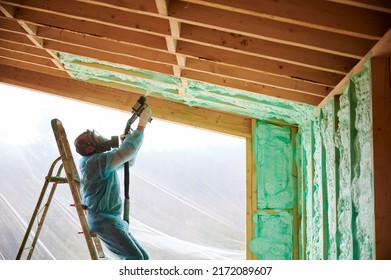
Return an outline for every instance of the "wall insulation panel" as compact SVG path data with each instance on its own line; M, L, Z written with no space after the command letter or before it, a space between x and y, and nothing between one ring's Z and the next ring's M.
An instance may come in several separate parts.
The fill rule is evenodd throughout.
M364 70L351 78L343 93L321 108L319 116L315 117L310 123L299 127L298 138L298 154L297 161L299 169L299 189L303 190L299 198L299 204L305 213L300 214L306 219L300 225L306 229L300 229L301 239L307 241L300 243L305 253L305 259L374 259L374 210L372 170L371 126L370 72L367 62Z
M254 239L250 243L250 250L256 255L257 259L282 259L286 260L293 259L294 243L294 218L293 211L296 203L295 186L295 179L293 176L294 150L291 133L291 128L286 126L280 126L267 123L258 120L254 132L254 147L255 159L257 167L256 171L257 199L257 212L253 218L255 225Z

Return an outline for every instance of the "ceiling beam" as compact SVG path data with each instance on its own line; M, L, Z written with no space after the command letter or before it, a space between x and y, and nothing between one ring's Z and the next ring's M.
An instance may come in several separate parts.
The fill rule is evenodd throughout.
M187 57L187 62L185 66L181 66L182 70L182 77L212 83L224 86L231 86L238 89L256 92L262 94L280 97L287 97L287 99L306 103L316 105L320 102L319 96L326 96L331 89L331 85L326 85L318 84L300 79L288 78L290 74L280 70L276 75L248 68L253 64L250 63L244 68L237 69L234 65L229 65L196 58ZM99 37L62 29L37 25L37 36L44 42L44 46L50 49L88 57L95 59L99 57L113 63L127 64L136 67L168 74L173 74L168 67L177 63L175 55L170 53L141 47L115 41L115 45L113 39ZM201 72L206 73L212 69L214 73L206 75ZM277 63L274 69L281 69ZM231 61L235 56L240 54L235 54L230 57ZM305 94L311 95L306 99ZM105 55L100 57L104 51ZM256 64L256 68L260 67ZM162 62L160 66L157 65Z
M36 47L36 45L24 35L19 33L10 32L5 30L0 30L0 37L3 41L18 42L18 43L30 46Z
M96 23L127 30L135 30L157 35L170 35L170 28L168 20L158 17L149 15L134 13L129 11L125 11L114 8L101 6L79 1L77 4L77 8L76 10L74 1L53 0L49 1L14 0L1 1L1 2L18 7L27 9L65 17L75 19Z
M62 77L69 77L68 73L62 70L55 68L51 67L47 67L40 64L35 64L30 62L22 61L24 60L13 59L8 57L4 57L0 56L0 64L12 67L17 67L17 68L29 70L41 73Z
M46 39L51 41L64 42L76 46L82 46L97 50L105 51L114 55L117 54L159 63L168 64L176 64L177 62L175 54L170 53L156 49L148 48L114 40L114 39L89 35L68 30L51 27L39 26L37 30L37 36L45 40Z
M172 68L168 65L157 63L152 61L142 60L135 57L124 56L118 54L114 55L100 50L88 48L80 46L76 47L66 43L56 41L44 40L44 47L50 50L72 54L78 56L83 56L88 58L99 59L110 63L127 65L138 68L143 69L148 69L148 70L166 74L170 75L174 74Z
M25 36L36 46L40 48L45 50L51 57L51 61L57 68L61 70L65 70L62 65L62 64L57 61L57 57L50 51L47 50L43 48L43 45L41 40L35 37L36 33L36 27L33 25L28 24L22 21L17 21L18 23L25 32ZM0 10L9 18L14 18L15 11L15 7L7 5L1 4L0 5Z
M3 59L20 61L16 56L25 55L26 63L46 67L45 62L37 63L36 52L30 54L25 44L48 50L55 62L61 64L53 54L58 51L136 68L181 78L184 88L189 79L315 105L319 104L360 60L372 46L389 23L383 23L391 16L383 11L378 11L374 7L382 5L382 0L374 0L371 5L367 0L345 1L311 1L265 0L260 4L250 0L237 1L231 0L137 0L133 1L111 0L104 1L90 0L63 1L59 0L42 1L24 0L0 0L6 19L0 16L0 38L0 42L6 42L0 50L13 45L17 54L3 53ZM372 21L365 25L361 19L364 9L361 4L372 6L364 16ZM347 8L334 13L336 7ZM26 43L29 36L36 42Z
M103 1L99 0L76 0L79 2L91 3L92 4L107 7L119 9L124 11L128 11L130 10L143 14L154 14L158 13L157 5L156 4L156 0L134 0L130 1L118 0L107 0Z
M359 60L354 58L339 56L332 54L302 48L295 46L290 46L234 33L217 30L213 30L198 26L186 24L182 24L181 35L178 39L192 43L197 43L202 45L211 47L211 52L216 51L216 48L234 52L233 56L237 53L259 57L268 59L302 66L310 68L342 74L346 74Z
M47 5L43 2L22 0L4 1L0 1L24 8L17 14L27 20L32 12L46 13L57 19L48 19L58 23L61 18L65 18L82 21L83 28L80 23L75 26L85 29L93 23L102 26L119 29L159 36L171 36L170 20L185 22L220 30L242 34L283 44L321 51L356 58L365 55L366 51L378 37L371 39L359 38L298 25L294 25L287 23L260 17L198 5L180 1L171 1L167 18L160 18L165 15L137 15L142 18L133 19L135 13L112 9L108 10L104 7L83 3L78 3L82 6L72 15L73 8L70 4L64 5L54 0L50 1ZM97 29L93 27L90 34L95 34ZM38 17L43 21L48 20L42 15ZM127 18L132 18L131 22L126 22ZM166 22L160 24L160 19ZM72 26L69 22L68 29ZM219 17L213 16L219 13ZM229 22L224 20L230 18ZM161 48L167 50L166 46ZM144 40L144 45L148 42ZM148 25L144 26L147 21Z
M326 1L344 4L346 5L350 5L355 7L359 7L371 10L378 11L386 13L391 13L391 1L387 0L326 0Z
M377 40L381 38L386 31L384 22L390 21L390 15L381 11L364 9L358 5L344 5L347 1L329 2L325 1L303 0L298 1L282 0L277 1L273 0L264 0L260 1L246 0L237 1L235 0L179 0L187 3L191 3L228 11L233 11L238 13L272 20L334 33L372 40ZM361 20L366 17L365 21Z
M147 48L158 49L167 51L165 37L159 35L136 31L132 29L127 29L115 27L99 22L86 21L78 18L68 17L66 15L56 14L51 14L44 11L41 11L18 8L15 13L14 18L39 25L44 25L72 31L99 37L108 38L121 42L129 43L138 46L143 46Z
M288 23L280 22L267 18L261 18L257 16L243 14L232 11L222 11L218 9L202 5L189 3L182 1L175 1L170 4L169 16L190 24L194 24L205 27L244 35L256 38L275 42L292 46L296 46L342 56L357 58L364 55L368 49L373 45L375 39L359 38L336 33Z
M320 84L298 78L289 77L290 74L299 72L292 71L286 74L277 62L272 70L276 69L280 70L274 74L249 68L253 64L249 63L243 67L238 68L233 65L218 63L209 60L187 57L186 64L182 69L182 78L192 79L223 86L230 86L234 88L277 97L284 98L313 105L317 105L321 101L321 97L326 96L333 86ZM110 38L104 38L57 28L37 25L37 36L44 42L44 46L49 49L97 59L103 59L109 62L129 65L135 67L168 74L174 74L168 70L170 66L176 63L176 57L172 54L153 49L143 48L125 43L114 41ZM228 58L233 60L236 55L247 56L243 54L234 54ZM258 70L259 65L254 64ZM265 65L271 65L272 61L271 62ZM206 49L205 53L210 53Z
M0 38L0 49L4 49L13 51L13 52L29 54L35 56L43 58L50 58L49 54L44 50L43 49L32 46L21 44L14 42L4 40Z
M17 52L6 49L0 48L0 57L6 57L17 60L22 61L28 61L34 64L40 65L53 68L57 68L55 63L54 65L52 59L41 57L35 55L31 55L27 53L25 53Z
M265 85L277 88L291 90L301 92L309 95L320 96L326 96L332 89L332 87L327 86L316 83L314 83L300 79L296 79L288 76L283 76L260 70L256 71L252 69L238 68L231 65L225 65L220 63L192 58L187 58L187 69L207 73L212 76L213 74L228 78L233 78L247 82L253 82L259 84L261 86ZM214 83L211 79L208 81Z
M262 69L263 71L279 75L294 77L299 77L305 80L329 86L335 86L344 75L339 73L334 73L283 62L275 61L259 57L250 56L238 53L239 54L233 55L230 51L209 47L197 44L182 41L178 43L177 52L196 58L212 61L218 61L223 64L235 66L239 68L250 69Z
M338 84L330 93L317 107L314 111L314 115L318 115L320 113L320 109L335 96L342 94L344 89L348 83L352 76L353 76L362 70L364 66L366 61L371 58L382 57L386 57L391 58L391 27L388 31L378 43L369 51L367 55L363 57L357 65L351 70L349 74L344 77Z

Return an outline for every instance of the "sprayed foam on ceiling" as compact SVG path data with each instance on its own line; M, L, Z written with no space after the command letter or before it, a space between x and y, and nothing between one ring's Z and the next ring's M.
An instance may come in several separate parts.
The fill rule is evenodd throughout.
M139 69L118 64L110 63L89 58L62 53L56 53L65 68L71 72L72 76L76 79L92 82L97 81L107 83L116 83L122 85L128 86L130 91L135 90L144 94L175 101L183 103L189 106L205 107L233 113L263 120L282 121L291 124L301 124L307 121L310 117L315 107L311 105L299 103L259 94L210 84L198 81L186 79L186 84L183 84L181 79L177 77Z

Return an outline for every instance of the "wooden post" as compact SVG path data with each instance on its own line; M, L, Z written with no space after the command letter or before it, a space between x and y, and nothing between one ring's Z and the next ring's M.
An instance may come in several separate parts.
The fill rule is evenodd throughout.
M391 212L390 208L391 202L391 131L390 127L391 119L391 103L390 58L373 58L371 61L371 72L372 80L371 87L372 109L372 124L373 158L373 173L375 208L375 259L391 259Z
M254 237L254 227L253 216L257 209L257 202L256 179L256 168L254 156L253 141L253 133L250 133L250 136L246 137L246 209L246 246L246 260L255 260L256 258L254 254L249 250L249 243ZM255 129L256 122L253 118L251 132Z

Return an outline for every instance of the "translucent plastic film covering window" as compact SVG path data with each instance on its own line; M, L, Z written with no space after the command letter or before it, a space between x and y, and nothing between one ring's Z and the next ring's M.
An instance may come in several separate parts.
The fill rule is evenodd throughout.
M245 140L243 139L163 122L154 119L145 132L145 138L136 162L130 173L130 188L131 210L130 230L147 251L152 259L245 259L245 223L246 219L245 198ZM121 134L130 115L123 113L84 104L39 93L35 93L0 84L1 99L0 110L2 118L0 126L0 153L2 157L0 164L0 211L2 215L0 222L0 259L15 259L50 166L59 155L50 124L51 119L56 118L62 121L70 143L82 132L88 129L96 129L103 135L108 137ZM70 206L73 202L67 183L58 186L40 235L39 241L33 255L33 259L69 259L73 260L90 258L83 236L77 233L82 231L74 207ZM72 147L76 165L80 157ZM118 170L122 184L123 170Z

